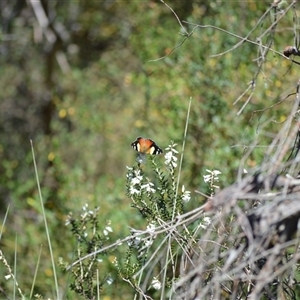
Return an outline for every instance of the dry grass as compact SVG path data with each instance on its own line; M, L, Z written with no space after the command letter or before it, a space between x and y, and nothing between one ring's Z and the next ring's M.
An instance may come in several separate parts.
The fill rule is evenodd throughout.
M287 120L282 124L282 128L269 147L264 161L256 171L244 178L240 177L234 184L224 189L208 200L204 207L205 215L211 217L211 223L207 228L204 235L196 232L193 237L196 242L184 251L180 269L181 275L175 286L176 299L299 299L299 287L297 292L300 269L298 263L300 258L299 245L298 223L300 216L300 179L297 179L299 157L297 151L299 135L299 95L298 86L295 100L295 104ZM293 157L287 160L293 146L295 145Z

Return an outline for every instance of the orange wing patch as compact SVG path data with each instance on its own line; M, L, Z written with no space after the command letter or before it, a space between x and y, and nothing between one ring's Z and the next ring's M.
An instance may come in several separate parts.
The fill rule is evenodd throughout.
M145 138L139 137L131 144L131 145L133 149L141 153L146 154L155 155L163 153L163 151L153 140Z

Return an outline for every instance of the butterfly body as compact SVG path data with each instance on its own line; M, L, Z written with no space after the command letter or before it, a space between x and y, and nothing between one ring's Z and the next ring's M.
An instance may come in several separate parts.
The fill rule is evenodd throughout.
M145 138L139 137L131 144L132 148L140 153L146 154L155 155L163 153L163 151L153 140Z

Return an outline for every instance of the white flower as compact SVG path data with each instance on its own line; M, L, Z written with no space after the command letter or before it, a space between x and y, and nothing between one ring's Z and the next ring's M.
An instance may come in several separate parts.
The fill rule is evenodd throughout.
M165 164L171 168L173 168L173 169L177 167L177 163L176 163L178 159L177 160L176 154L178 154L178 151L174 147L178 145L172 142L173 143L166 148L165 160Z
M203 175L204 181L205 183L210 182L218 182L219 180L218 175L219 175L222 173L218 170L212 170L212 171L207 169L205 170L210 174L206 175Z
M178 152L175 148L176 145L177 147L177 144L175 143L170 144L172 145L168 145L170 146L166 148L166 151L170 151L174 153L175 154L179 153Z
M131 183L131 185L136 185L140 184L141 180L142 182L143 177L140 175L137 176L132 178Z
M111 285L113 282L113 281L112 277L108 277L106 280L107 284Z
M176 156L175 157L173 151L170 151L166 153L165 156L165 164L172 167L172 168L176 168L177 166L177 165L176 161L178 160Z
M154 289L158 290L161 289L161 285L162 286L160 281L155 277L153 277L153 279L151 283L151 285Z
M113 232L112 228L110 226L106 226L104 230L103 231L103 232L106 237L109 233L109 232Z
M184 185L182 187L182 201L186 203L190 201L191 197L191 194L190 196L191 192L190 191L186 191Z
M156 236L155 234L155 230L156 228L155 223L151 222L147 227L147 232L150 233L150 237L144 241L144 244L146 248L150 247L153 243L153 239L154 240Z
M154 184L150 182L147 183L141 186L141 190L142 189L146 190L147 193L155 193L156 190L153 188Z
M204 229L208 229L206 228L210 225L211 221L211 218L209 217L205 217L201 220L203 221L198 225L202 228Z
M211 179L211 175L203 175L204 181L206 183L210 181Z
M150 223L147 227L147 231L153 234L155 231L156 227L154 223Z
M135 194L139 195L141 193L140 190L136 189L134 186L130 186L129 191L130 195L134 195Z
M87 217L88 213L86 212L85 212L80 215L82 219L85 219Z
M142 181L143 177L141 174L141 170L139 169L134 170L133 168L127 167L127 168L129 171L126 176L127 176L127 177L132 185L137 184L138 184Z
M139 237L135 237L133 238L127 242L128 246L130 247L132 246L137 249L141 241L141 238Z
M138 169L133 171L129 167L128 169L133 172L127 174L127 178L129 179L129 191L130 195L134 195L135 194L139 195L141 192L139 187L143 179L143 177L141 174L141 170Z
M82 219L85 219L88 215L89 213L88 208L88 204L87 203L83 205L82 209L83 213L80 215Z
M218 176L218 175L222 174L221 171L217 170L213 170L213 172L214 176Z
M68 226L71 222L71 217L69 217L66 219L65 226Z
M153 240L151 239L147 239L146 241L145 239L144 245L147 249L148 248L153 244Z

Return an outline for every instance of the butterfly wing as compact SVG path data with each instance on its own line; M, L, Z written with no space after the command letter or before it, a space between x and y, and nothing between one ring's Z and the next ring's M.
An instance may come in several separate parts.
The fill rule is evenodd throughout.
M155 155L163 153L163 151L153 140L140 137L139 137L131 144L132 148L141 153L146 154Z

